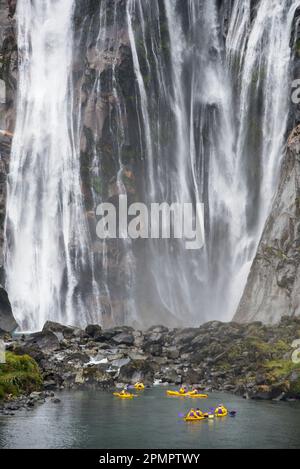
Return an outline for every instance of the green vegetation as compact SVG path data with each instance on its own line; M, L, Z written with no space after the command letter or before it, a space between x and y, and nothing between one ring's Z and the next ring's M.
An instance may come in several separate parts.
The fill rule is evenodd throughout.
M6 363L0 365L0 400L10 394L16 396L32 392L41 388L42 384L42 377L38 366L34 359L27 355L19 356L7 351L6 356Z
M289 392L296 395L300 395L300 363L296 364L289 360L280 360L271 360L264 363L265 368L268 373L268 375L270 382L287 381ZM291 374L295 371L295 379L291 379Z
M295 370L300 371L300 364L296 364L291 361L293 360L285 360L281 359L283 360L274 360L266 361L264 365L265 366L267 370L271 371L274 377L279 378L284 378Z

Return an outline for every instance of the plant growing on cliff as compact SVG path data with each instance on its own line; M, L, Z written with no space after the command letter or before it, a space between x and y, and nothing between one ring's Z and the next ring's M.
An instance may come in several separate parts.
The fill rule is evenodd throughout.
M27 355L16 355L10 352L6 352L6 363L0 364L0 399L2 399L9 395L17 396L21 394L25 394L40 389L42 385L42 377L38 366L34 359Z

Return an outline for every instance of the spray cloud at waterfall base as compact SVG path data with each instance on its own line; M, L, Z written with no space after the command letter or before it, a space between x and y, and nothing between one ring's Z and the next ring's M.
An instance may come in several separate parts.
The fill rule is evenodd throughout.
M68 0L63 2L19 0L17 6L18 44L19 55L17 117L11 156L6 209L5 238L5 263L6 285L16 318L22 329L38 330L49 320L83 326L89 323L109 325L124 324L145 327L158 323L174 326L194 326L212 319L230 320L237 309L277 188L288 123L291 82L291 38L298 1L294 0L259 0L253 10L250 0L229 2L189 0L184 4L175 0L128 0L124 2L104 0L90 9L80 1ZM205 229L205 245L200 249L187 249L184 236L173 239L123 236L98 240L96 207L108 204L116 208L120 198L127 198L130 206L138 202L146 207L156 204L203 206L202 235Z
M136 202L127 207L127 196L119 196L119 204L118 217L116 207L111 203L103 203L97 207L96 214L102 217L97 224L96 229L97 235L101 240L121 238L140 239L185 239L185 248L190 250L201 249L204 245L205 240L204 231L204 217L203 204L197 204L195 211L193 209L193 205L188 203L167 205L167 203L160 204L152 203L149 212L148 207L144 204Z

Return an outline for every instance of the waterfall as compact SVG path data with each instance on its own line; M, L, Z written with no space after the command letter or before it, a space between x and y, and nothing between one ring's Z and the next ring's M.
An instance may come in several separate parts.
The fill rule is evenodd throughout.
M18 32L19 74L17 120L12 149L8 186L6 221L6 283L15 316L22 329L39 330L47 319L53 319L66 323L82 323L86 320L87 310L81 283L83 276L90 276L89 257L89 236L83 212L79 161L72 117L73 112L72 65L73 41L73 27L72 23L74 0L59 2L52 0L20 0L17 8Z
M149 242L147 260L148 271L154 280L152 295L157 297L157 304L164 305L158 316L172 324L195 324L212 318L230 320L236 309L275 193L283 151L289 105L290 65L291 56L290 41L293 18L300 1L259 1L254 9L251 0L231 2L228 30L225 44L222 36L224 19L216 1L206 0L190 0L183 6L179 0L164 0L162 8L162 2L129 0L127 10L129 33L140 100L141 115L145 136L145 150L148 167L145 184L149 187L148 200L176 202L203 200L206 208L206 245L203 251L190 255L181 244ZM141 305L144 300L146 287L139 285L142 292Z
M95 210L98 205L106 201L104 194L104 175L103 161L105 157L102 143L104 126L107 121L106 137L111 139L114 168L114 187L112 196L127 197L128 193L125 181L128 170L124 163L122 156L129 141L128 118L125 100L118 79L117 65L119 58L119 50L122 45L123 31L118 21L119 16L118 3L104 0L100 3L99 11L92 18L88 16L82 23L80 28L81 34L78 43L79 56L78 61L85 53L94 73L88 85L86 81L86 64L82 64L81 77L79 84L80 96L87 94L87 100L82 106L82 99L79 103L77 125L82 139L87 125L91 128L92 134L89 139L90 167L89 180L87 184L91 193L91 200L88 204L91 211L91 217L95 216ZM97 311L101 312L101 323L105 326L128 322L132 323L137 319L134 298L131 292L135 274L135 262L130 238L116 240L117 248L112 240L93 240L93 254L92 258L95 284L94 294ZM113 249L118 252L118 273L110 266ZM91 237L95 239L96 229L93 223ZM106 65L109 73L103 73ZM113 286L117 282L117 292Z
M17 119L12 148L7 199L5 264L6 284L16 318L23 329L39 330L47 319L82 325L92 321L108 325L124 323L144 327L158 322L173 326L198 324L210 319L230 320L235 313L275 194L284 150L289 104L291 52L290 41L294 16L300 0L256 0L235 0L224 2L213 0L103 0L90 6L88 12L80 0L19 0L17 9L19 65ZM96 206L103 201L114 201L120 196L147 203L204 203L206 244L202 250L186 251L184 240L129 240L99 241L95 236ZM74 15L79 4L86 15ZM121 67L125 56L127 70Z
M236 208L234 229L231 238L233 244L231 270L231 310L235 311L244 288L246 281L273 199L277 186L281 161L284 153L289 107L289 96L291 79L290 72L291 51L290 46L292 25L296 9L300 4L299 0L261 0L256 7L255 18L251 21L251 2L235 3L226 44L226 50L232 81L236 91L235 110L237 116L236 157L234 172L234 192L238 197L239 203Z

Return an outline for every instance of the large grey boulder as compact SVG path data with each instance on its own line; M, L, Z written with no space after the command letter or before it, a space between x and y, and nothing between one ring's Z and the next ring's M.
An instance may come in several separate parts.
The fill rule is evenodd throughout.
M6 291L0 284L0 330L7 332L11 332L15 330L18 326L18 325L13 315L11 305Z

